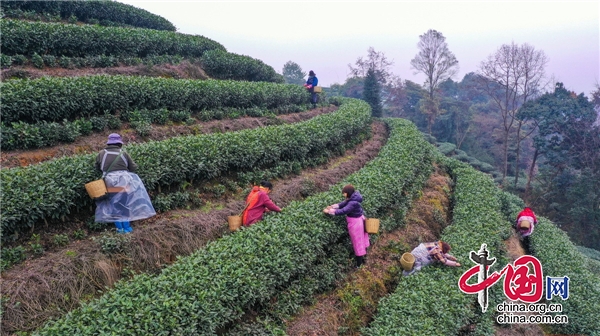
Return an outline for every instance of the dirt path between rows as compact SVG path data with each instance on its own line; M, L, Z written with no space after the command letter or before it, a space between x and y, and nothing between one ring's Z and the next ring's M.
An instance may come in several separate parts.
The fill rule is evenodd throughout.
M164 126L154 125L148 137L141 137L132 130L128 128L128 124L124 124L120 131L108 130L77 138L76 142L37 149L2 151L0 155L0 165L3 169L34 164L60 157L91 153L95 153L103 149L109 134L116 132L121 134L126 144L143 143L149 141L158 141L180 136L188 135L231 132L246 129L252 129L277 124L301 122L322 114L329 113L337 110L337 106L327 106L303 112L279 115L275 118L263 117L244 117L233 119L213 120L205 122L198 122L192 125L186 125Z
M450 201L451 179L436 167L436 171L427 181L421 197L413 203L405 218L406 224L403 228L381 234L375 243L369 248L365 266L351 273L330 292L318 297L316 303L308 307L287 322L286 333L291 336L333 336L341 333L345 335L360 335L360 329L368 324L373 319L379 299L394 291L401 276L398 272L399 258L404 252L408 252L422 242L437 240L445 226L450 222Z
M543 336L545 334L540 325L534 324L510 324L506 325L496 326L495 336ZM514 262L518 258L526 254L524 248L522 247L517 234L513 232L513 233L509 239L505 240L505 244L509 261Z
M227 233L226 217L241 212L244 204L242 198L246 195L238 195L237 199L225 200L213 203L210 211L194 210L179 210L167 212L151 219L134 223L134 233L127 235L128 241L123 247L125 251L108 255L102 253L100 244L90 239L73 242L62 250L46 254L40 258L27 261L2 274L1 295L7 300L3 301L2 336L18 331L30 331L40 326L48 320L61 316L67 311L77 308L81 302L98 296L108 287L112 287L115 282L139 272L155 273L176 260L177 256L188 255L213 240ZM341 157L334 159L322 166L304 170L299 176L273 181L274 189L270 196L276 204L284 207L293 200L300 200L308 193L322 192L362 167L376 156L388 137L385 125L378 121L372 124L372 138L349 150ZM124 236L108 235L117 239Z
M76 77L94 75L106 75L143 76L160 77L180 79L199 79L203 80L209 78L200 65L186 60L184 60L178 64L161 64L149 66L147 65L122 66L99 68L78 68L72 69L57 67L46 67L39 69L33 66L12 66L9 68L0 70L0 77L3 82L9 79L24 79L22 78L34 79L47 76L56 77Z

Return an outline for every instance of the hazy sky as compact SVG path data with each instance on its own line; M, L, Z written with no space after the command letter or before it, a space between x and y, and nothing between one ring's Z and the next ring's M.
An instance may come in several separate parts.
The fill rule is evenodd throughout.
M567 89L588 95L600 80L600 1L402 1L368 2L332 1L324 2L302 1L164 1L118 0L162 16L172 22L181 33L204 35L224 45L228 51L257 58L272 66L281 74L283 64L290 60L299 64L304 71L314 70L323 86L344 82L349 73L348 64L354 63L359 56L366 56L369 46L383 52L394 62L392 73L423 85L424 76L414 74L409 61L418 53L417 44L421 35L431 28L442 32L450 49L459 61L460 70L453 80L460 81L466 73L477 71L478 65L503 44L527 43L545 52L549 59L547 74L564 83Z

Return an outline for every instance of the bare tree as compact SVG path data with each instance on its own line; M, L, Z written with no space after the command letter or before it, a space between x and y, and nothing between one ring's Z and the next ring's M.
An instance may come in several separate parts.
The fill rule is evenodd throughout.
M365 60L362 56L356 59L355 66L348 64L351 76L365 77L370 68L374 70L378 80L381 85L388 83L392 75L389 69L393 64L393 60L389 61L383 52L376 52L373 47L369 47L367 57Z
M504 44L493 54L489 55L487 59L481 63L478 71L480 81L484 90L491 98L499 109L502 120L503 162L503 179L506 178L508 170L508 158L509 138L512 132L516 132L516 174L515 185L518 181L518 167L521 142L533 132L535 125L527 132L521 132L525 122L518 119L516 114L520 106L528 100L537 97L544 86L545 70L548 60L544 52L528 44L518 45L513 42L509 45Z
M418 73L423 73L426 77L425 85L428 95L421 104L421 111L428 116L428 130L430 135L432 125L436 117L443 112L439 107L439 99L435 94L440 83L452 77L458 70L458 61L455 56L448 48L448 46L442 33L435 30L429 30L424 34L419 36L420 40L418 46L420 51L410 63L412 68L416 70L415 74Z

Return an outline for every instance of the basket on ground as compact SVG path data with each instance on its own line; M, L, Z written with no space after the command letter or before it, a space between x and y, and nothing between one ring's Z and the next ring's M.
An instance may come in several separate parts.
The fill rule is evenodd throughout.
M235 215L237 216L228 216L227 221L228 219L229 228L231 232L235 231L241 227L242 223L242 216Z
M379 219L371 218L370 218L366 220L366 232L371 234L375 234L378 233L379 226L380 222Z
M415 262L415 257L409 252L407 252L403 254L400 261L401 265L402 268L407 272L412 270Z
M103 197L107 195L108 192L105 184L104 179L99 179L85 184L85 188L89 195L92 199L98 199Z

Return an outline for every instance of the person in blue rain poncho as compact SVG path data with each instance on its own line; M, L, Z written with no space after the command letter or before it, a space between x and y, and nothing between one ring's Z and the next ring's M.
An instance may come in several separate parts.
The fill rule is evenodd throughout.
M131 233L133 229L130 224L131 221L144 219L157 215L143 183L136 173L137 165L126 152L122 149L123 143L121 135L114 133L109 135L106 148L99 152L96 158L95 166L97 170L102 171L104 180L109 194L106 198L96 201L95 222L114 222L118 233Z

